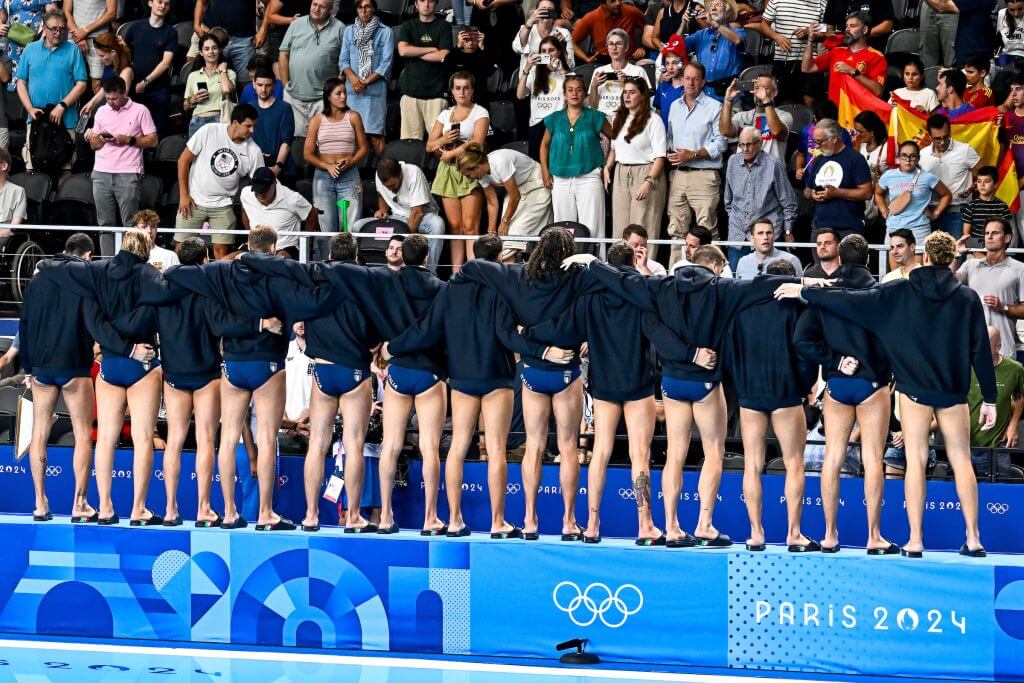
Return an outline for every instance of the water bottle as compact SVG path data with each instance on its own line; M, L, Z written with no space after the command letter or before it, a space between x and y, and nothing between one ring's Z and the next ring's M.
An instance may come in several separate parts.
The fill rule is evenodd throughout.
M347 213L350 201L346 199L338 199L337 204L341 227L341 232L348 232L348 218Z

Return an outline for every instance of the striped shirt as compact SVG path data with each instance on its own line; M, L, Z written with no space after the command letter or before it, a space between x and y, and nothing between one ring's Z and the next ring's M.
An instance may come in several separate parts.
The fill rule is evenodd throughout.
M793 32L800 28L805 28L814 23L821 21L825 11L827 0L769 0L763 14L764 19L770 21L774 30L791 41L792 49L785 51L776 46L775 61L800 61L807 39L799 39L792 36Z
M986 200L978 198L971 201L961 207L963 222L971 224L971 237L984 239L984 230L986 223L990 220L1001 219L1007 221L1012 227L1014 218L1005 202L997 198Z

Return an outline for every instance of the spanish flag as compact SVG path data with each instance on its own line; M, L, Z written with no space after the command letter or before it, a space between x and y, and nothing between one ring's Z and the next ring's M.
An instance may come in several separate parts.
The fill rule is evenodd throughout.
M1020 195L1020 180L1017 176L1015 160L1009 147L1004 153L998 167L999 175L999 182L995 196L1005 202L1012 213L1016 214L1020 207L1021 202Z

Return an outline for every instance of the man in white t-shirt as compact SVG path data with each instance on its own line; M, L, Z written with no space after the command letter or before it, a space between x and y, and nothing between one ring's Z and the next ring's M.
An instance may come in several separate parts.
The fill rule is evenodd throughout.
M282 234L288 232L318 232L318 214L303 196L281 184L270 168L262 167L255 170L251 185L242 190L240 197L243 223L247 229L257 225L270 225L278 231L277 255L297 259L299 255L299 236Z
M308 444L309 430L309 410L314 361L305 354L306 343L303 322L298 322L293 325L294 337L289 345L285 363L286 390L284 411L280 429L283 437L298 441L303 451Z
M952 139L950 120L940 113L930 116L926 124L933 144L921 148L919 166L920 168L937 176L952 194L952 200L946 209L933 223L933 230L943 230L957 237L962 234L963 226L961 207L970 200L974 173L982 164L980 156L971 145ZM933 195L933 204L937 203L937 195Z
M648 232L642 225L630 224L623 230L622 237L634 250L634 262L633 266L640 274L650 276L661 276L667 274L664 266L650 258L647 244L648 240Z
M778 95L778 88L775 80L771 75L765 74L755 78L752 94L755 104L755 108L737 112L733 112L733 105L741 96L738 79L734 80L726 91L719 122L720 133L727 138L737 138L743 128L753 127L760 133L763 151L776 157L786 163L787 138L794 120L789 112L775 109L775 100Z
M604 113L610 121L620 106L624 79L631 77L642 78L651 87L646 71L642 68L627 61L627 48L630 43L628 34L623 29L614 29L608 33L606 42L610 63L596 69L590 82L589 105Z
M445 234L445 222L440 216L424 173L419 167L385 156L378 163L375 176L375 183L378 196L378 209L371 220L379 220L391 217L404 221L412 234L439 235ZM444 242L438 239L428 239L428 268L431 272L435 272Z
M233 230L237 226L232 204L238 194L242 178L252 176L256 169L264 166L262 153L258 145L251 139L259 113L256 108L248 104L239 104L233 108L230 124L213 123L202 127L188 142L178 162L179 206L175 227L181 229L200 229L207 221L212 228ZM213 233L214 256L219 259L227 256L236 241L236 235ZM190 233L175 233L174 240L180 244Z
M153 242L153 246L150 252L148 263L162 272L172 266L180 265L180 261L176 252L159 246L156 242L159 226L159 215L153 210L142 210L135 213L132 219L132 226L148 232Z
M27 200L24 188L8 181L8 177L11 161L10 153L4 148L0 148L0 223L20 224L27 218ZM0 229L0 242L11 236L10 229Z

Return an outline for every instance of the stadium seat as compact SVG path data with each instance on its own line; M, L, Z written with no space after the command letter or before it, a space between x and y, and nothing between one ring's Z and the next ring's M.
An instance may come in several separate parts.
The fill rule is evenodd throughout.
M52 181L49 175L33 171L27 171L10 176L9 181L25 189L27 202L27 221L31 224L43 224L46 203L49 199L52 188Z
M590 63L588 64L578 64L574 70L576 74L583 78L585 89L589 90L590 84L593 74L599 65L595 63Z
M160 178L152 175L144 175L141 177L140 194L140 209L146 209L157 210L163 195L163 183Z
M20 122L24 123L25 115L25 111L20 99L15 91L6 91L6 101L5 101L7 117L10 122Z
M130 26L136 22L134 21L129 21L120 25L116 31L116 36L120 38L124 38Z
M187 141L185 135L170 135L160 140L156 148L154 157L155 167L155 175L159 176L166 184L173 183L177 177L177 163L184 151Z
M359 237L359 253L367 264L386 264L385 253L390 236L394 234L409 234L408 225L403 221L389 218L384 220L371 220L360 227L360 232L367 233L375 233L379 237Z
M297 177L301 178L313 175L312 170L304 157L304 153L305 137L295 137L290 148L290 154L297 171Z
M502 146L502 149L510 149L521 153L528 156L529 141L521 140L508 143Z
M652 92L656 90L658 86L658 73L654 63L648 63L643 65L643 68L647 76Z
M504 73L500 66L498 66L488 79L486 84L487 88L490 93L496 93L501 92L504 81ZM518 69L516 71L518 74Z
M517 139L517 132L516 115L513 101L503 100L492 102L489 108L491 117L490 121L494 136L500 144Z
M172 87L178 87L183 89L186 85L187 79L193 68L193 64L189 63L185 63L177 70L172 78Z
M941 69L941 68L937 66L927 67L923 73L925 86L934 90L938 83L938 75Z
M57 187L54 197L55 200L72 199L89 203L93 203L92 181L90 173L78 173L69 176L62 182Z
M313 198L313 187L312 180L307 178L301 178L296 181L295 190L308 201L312 204Z
M739 81L750 81L761 76L772 76L772 69L771 65L755 65L745 68L740 74L738 78Z
M904 29L893 32L888 38L885 51L887 59L891 62L891 56L896 53L907 53L918 54L920 50L920 36L917 29Z
M177 34L177 40L179 48L184 52L187 52L191 44L191 39L194 33L193 21L185 21L174 25L174 28Z
M730 453L724 453L723 462L723 471L742 472L744 469L744 457L742 454Z
M814 118L813 112L807 106L796 104L779 107L779 111L784 111L790 114L793 119L792 133L800 134L806 126L812 122Z
M574 239L587 238L591 237L590 230L584 225L578 222L570 221L551 222L538 233L542 235L549 230L559 228L572 231ZM598 255L600 245L596 243L585 243L577 242L577 253L586 254ZM524 252L526 255L531 254L537 242L529 242Z
M764 41L762 34L756 31L749 30L745 32L744 44L745 46L745 51L752 64L759 64L762 60L762 52Z
M427 163L427 154L424 141L414 139L402 139L400 140L394 140L386 144L383 149L382 156L396 159L400 161L414 165L424 169Z
M163 226L173 226L175 222L179 201L179 187L177 182L174 182L168 190L163 195L156 210L160 217L160 224Z
M776 457L767 463L765 469L765 473L772 474L785 474L785 465L783 459L780 457Z

